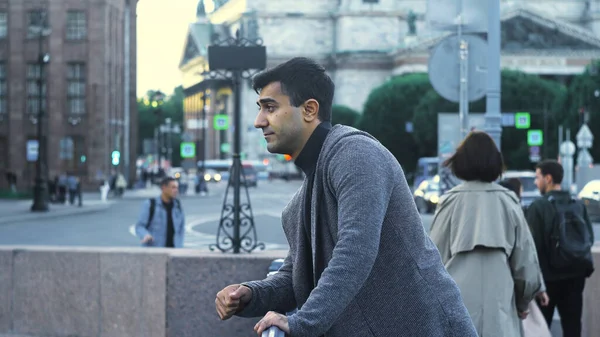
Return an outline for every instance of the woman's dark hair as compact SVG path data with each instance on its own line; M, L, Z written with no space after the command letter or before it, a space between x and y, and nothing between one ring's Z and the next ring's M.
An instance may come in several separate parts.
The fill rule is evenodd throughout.
M503 180L499 182L500 185L512 191L516 194L519 199L521 198L521 189L522 185L520 180L517 178L509 178Z
M504 166L502 155L492 138L484 132L474 131L467 136L457 148L455 153L443 163L444 166L449 167L457 178L467 181L472 181L493 182L502 174Z

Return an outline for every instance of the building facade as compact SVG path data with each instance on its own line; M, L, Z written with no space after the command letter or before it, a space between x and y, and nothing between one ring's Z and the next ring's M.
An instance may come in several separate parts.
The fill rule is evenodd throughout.
M360 111L371 91L392 77L415 72L427 72L430 53L437 43L452 32L434 31L427 23L428 16L436 9L432 0L277 0L199 0L206 11L205 25L212 27L209 36L232 33L239 28L247 38L260 37L267 48L268 66L273 66L296 56L306 56L314 58L325 66L336 84L335 104L346 105ZM502 67L565 80L583 71L590 61L600 57L600 0L543 0L517 1L501 0L502 22ZM241 127L244 131L244 150L249 157L258 159L266 152L261 133L251 131L255 115L256 96L247 83L242 94L243 99ZM203 70L207 68L206 41L188 39L186 50L196 49L195 65ZM191 71L191 64L183 61L184 86L205 81L198 71Z
M135 157L137 125L136 110L136 0L0 0L0 174L0 188L6 187L4 172L16 172L19 188L32 187L35 176L35 158L28 154L28 141L38 140L37 127L40 104L44 112L43 137L46 143L48 178L67 172L80 176L86 188L96 187L98 182L115 169L135 178ZM112 151L120 151L120 162L118 166L111 165ZM40 55L48 53L50 60L40 72ZM42 95L38 95L40 77L42 82ZM40 22L45 22L44 29L40 30ZM127 163L130 169L125 172Z

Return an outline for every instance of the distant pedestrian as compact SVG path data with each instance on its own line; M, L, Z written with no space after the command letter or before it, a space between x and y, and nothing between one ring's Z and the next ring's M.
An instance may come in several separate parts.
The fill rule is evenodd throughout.
M550 300L549 306L541 308L549 327L552 323L556 307L560 315L562 328L564 336L573 337L581 337L581 323L583 303L583 292L586 278L594 272L591 249L594 243L594 235L591 223L584 205L570 195L569 191L563 191L561 187L564 171L560 163L553 160L547 160L541 162L537 165L535 183L543 197L536 200L530 205L527 211L527 220L534 238L540 259L540 263Z
M483 132L471 132L459 146L453 156L443 163L450 168L455 176L464 182L453 188L441 197L432 223L430 236L439 249L446 268L458 284L463 298L479 335L485 337L522 337L521 319L527 317L529 304L540 291L543 283L535 246L517 195L494 183L502 173L504 165L502 155L489 135Z
M76 196L77 198L78 192L78 184L79 186L78 178L73 174L68 174L67 179L67 185L69 197L69 203L74 206L75 200Z
M178 194L178 183L176 179L169 177L162 179L160 185L162 194L158 197L150 199L143 203L141 211L135 228L136 234L141 241L143 246L154 247L181 248L183 247L185 231L185 217L180 202L177 198Z

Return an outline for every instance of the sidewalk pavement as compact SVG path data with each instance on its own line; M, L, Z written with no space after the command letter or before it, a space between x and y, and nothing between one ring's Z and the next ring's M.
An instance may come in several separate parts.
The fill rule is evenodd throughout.
M99 199L99 195L94 198L90 196L87 200L84 195L82 208L76 205L64 204L49 204L49 210L46 212L31 212L32 200L0 200L0 225L10 224L32 220L47 219L59 217L97 212L107 210L115 202L111 200L104 202Z

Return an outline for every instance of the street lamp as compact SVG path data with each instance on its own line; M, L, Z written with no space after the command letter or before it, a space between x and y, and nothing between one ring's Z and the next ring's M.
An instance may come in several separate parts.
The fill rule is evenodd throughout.
M211 77L221 76L232 80L234 95L234 119L235 125L234 136L233 161L223 203L222 214L217 233L217 243L208 247L212 250L218 249L223 252L231 251L236 254L242 251L249 253L258 248L265 249L265 244L258 242L247 186L242 170L241 155L241 132L242 128L241 116L243 81L251 77L250 70L262 69L266 68L266 49L262 44L262 39L251 40L241 37L239 29L234 36L208 46L208 58ZM242 184L245 190L247 202L243 203L241 199L241 190ZM229 203L228 190L233 187L233 203Z
M31 27L31 30L38 34L39 52L38 62L40 73L37 83L38 87L38 108L37 125L38 151L38 156L36 164L36 175L34 187L34 194L33 203L31 207L31 212L45 212L49 210L48 201L49 197L48 195L47 176L48 172L47 161L47 146L45 138L43 136L43 129L44 113L43 102L45 94L43 90L44 84L44 68L50 61L50 55L47 53L43 53L43 38L51 33L48 27L46 13L41 10L38 20L38 26Z
M160 135L161 137L160 128L162 112L162 108L161 107L164 101L165 95L160 91L155 91L150 99L150 105L152 106L156 121L155 129L154 129L156 157L157 165L156 172L158 172L161 167L161 154L160 147L161 149L160 140Z

